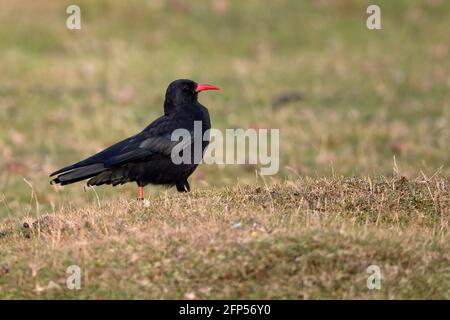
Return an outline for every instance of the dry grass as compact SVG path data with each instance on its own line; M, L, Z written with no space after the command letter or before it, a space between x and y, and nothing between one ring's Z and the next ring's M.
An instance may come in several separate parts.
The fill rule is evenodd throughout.
M69 207L61 208L36 220L26 219L27 228L23 227L24 220L11 219L1 222L0 250L1 254L0 297L5 298L331 298L448 298L450 247L448 228L450 213L450 179L437 176L410 181L405 178L350 179L340 178L304 179L266 187L243 185L232 188L198 191L188 195L166 194L153 199L147 209L141 203L124 199L78 209ZM77 263L82 269L82 290L69 291L65 286L67 266ZM382 287L380 291L366 289L366 268L373 264L379 265L382 272Z

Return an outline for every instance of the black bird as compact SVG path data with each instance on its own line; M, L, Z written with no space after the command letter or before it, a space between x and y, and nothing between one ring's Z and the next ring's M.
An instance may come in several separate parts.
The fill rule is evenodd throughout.
M106 184L115 186L129 182L136 182L138 186L138 199L142 200L144 196L143 187L149 184L175 186L179 192L187 192L191 190L187 179L198 166L198 162L192 161L188 163L175 164L171 157L172 149L180 142L171 140L172 132L177 129L185 129L190 133L192 143L186 147L191 147L193 159L194 153L194 121L201 121L201 137L211 127L208 109L198 102L198 93L205 90L220 90L215 86L204 84L198 84L191 80L180 79L172 82L167 89L164 104L164 115L154 121L141 132L115 144L104 150L86 159L53 172L49 177L56 176L50 183L55 184L66 185L88 179L87 186L94 186ZM209 143L209 137L202 144L202 156L204 151Z

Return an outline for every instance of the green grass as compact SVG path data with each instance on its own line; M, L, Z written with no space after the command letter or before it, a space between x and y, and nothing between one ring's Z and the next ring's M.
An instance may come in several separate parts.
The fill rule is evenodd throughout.
M321 184L341 176L365 181L404 176L414 195L417 179L427 181L426 177L445 179L450 173L450 74L450 51L447 38L450 25L450 2L435 0L409 1L378 1L382 11L382 31L368 31L365 26L367 1L204 1L78 1L82 15L82 30L66 30L66 7L70 1L3 2L0 21L0 223L16 225L49 214L57 220L75 215L79 218L73 229L61 231L61 237L50 249L47 240L55 235L34 235L29 239L20 238L21 228L0 241L0 297L184 297L190 289L198 297L408 298L445 297L443 265L449 260L443 249L448 248L448 193L442 193L443 199L409 196L404 198L398 189L380 191L389 201L365 189L354 199L351 183L333 186L343 194L325 190L302 194L310 203L295 202L286 186L278 195L276 185L297 185L298 177L309 177L307 185ZM200 100L210 111L214 128L280 128L280 174L255 179L255 166L200 166L191 178L194 196L181 196L161 188L148 188L150 202L171 203L170 215L156 208L141 210L125 200L135 198L135 185L86 189L80 184L62 188L49 186L48 173L79 160L139 130L162 113L162 102L167 84L175 78L188 78L221 86L223 91L201 95ZM231 219L227 208L206 200L213 195L236 203L255 195L247 189L239 197L236 184L271 190L284 201L260 199L235 213L235 221L245 221L248 229L261 209L266 220L280 219L281 231L254 239L246 232L243 242L228 235ZM61 285L66 263L79 259L91 273L81 292L42 290L52 278ZM380 292L364 291L364 268L375 258L389 270L389 281L397 281L397 288L385 285ZM321 204L325 200L334 204L330 220L310 225L303 219L316 201ZM197 217L181 204L201 198L202 205L215 210ZM281 94L300 93L303 99L275 108L271 102ZM136 235L115 227L117 216L130 226L147 226ZM190 239L196 227L204 229L203 222L217 228L205 233L206 240ZM98 235L85 226L91 215L106 225ZM134 265L120 258L129 252L143 258ZM153 223L168 232L151 238ZM119 240L104 234L110 223ZM96 251L111 251L111 256L96 258ZM290 226L284 218L302 220ZM32 268L43 270L30 279ZM167 251L158 248L160 235ZM93 246L79 243L86 236ZM9 272L3 275L1 266L6 264ZM207 244L217 238L217 247ZM142 245L139 237L150 241ZM202 249L197 257L196 244ZM217 273L208 273L212 265ZM384 207L385 200L394 207ZM341 238L341 225L346 226Z

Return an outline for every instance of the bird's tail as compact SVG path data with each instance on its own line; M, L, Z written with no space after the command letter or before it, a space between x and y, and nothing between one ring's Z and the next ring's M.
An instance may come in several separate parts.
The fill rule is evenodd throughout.
M56 184L65 185L91 178L107 170L102 163L96 163L98 164L93 164L81 167L68 171L61 173L55 178L51 182L51 184Z
M129 172L129 168L125 166L106 170L94 176L87 182L88 186L97 186L107 184L115 186L121 184L123 184L130 181Z

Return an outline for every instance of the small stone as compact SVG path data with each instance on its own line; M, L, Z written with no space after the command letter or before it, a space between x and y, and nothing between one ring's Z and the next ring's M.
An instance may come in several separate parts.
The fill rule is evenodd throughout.
M185 297L189 300L194 300L196 298L196 294L193 292L189 292L185 294Z
M236 223L231 226L231 229L238 229L242 227L242 223L240 222Z

